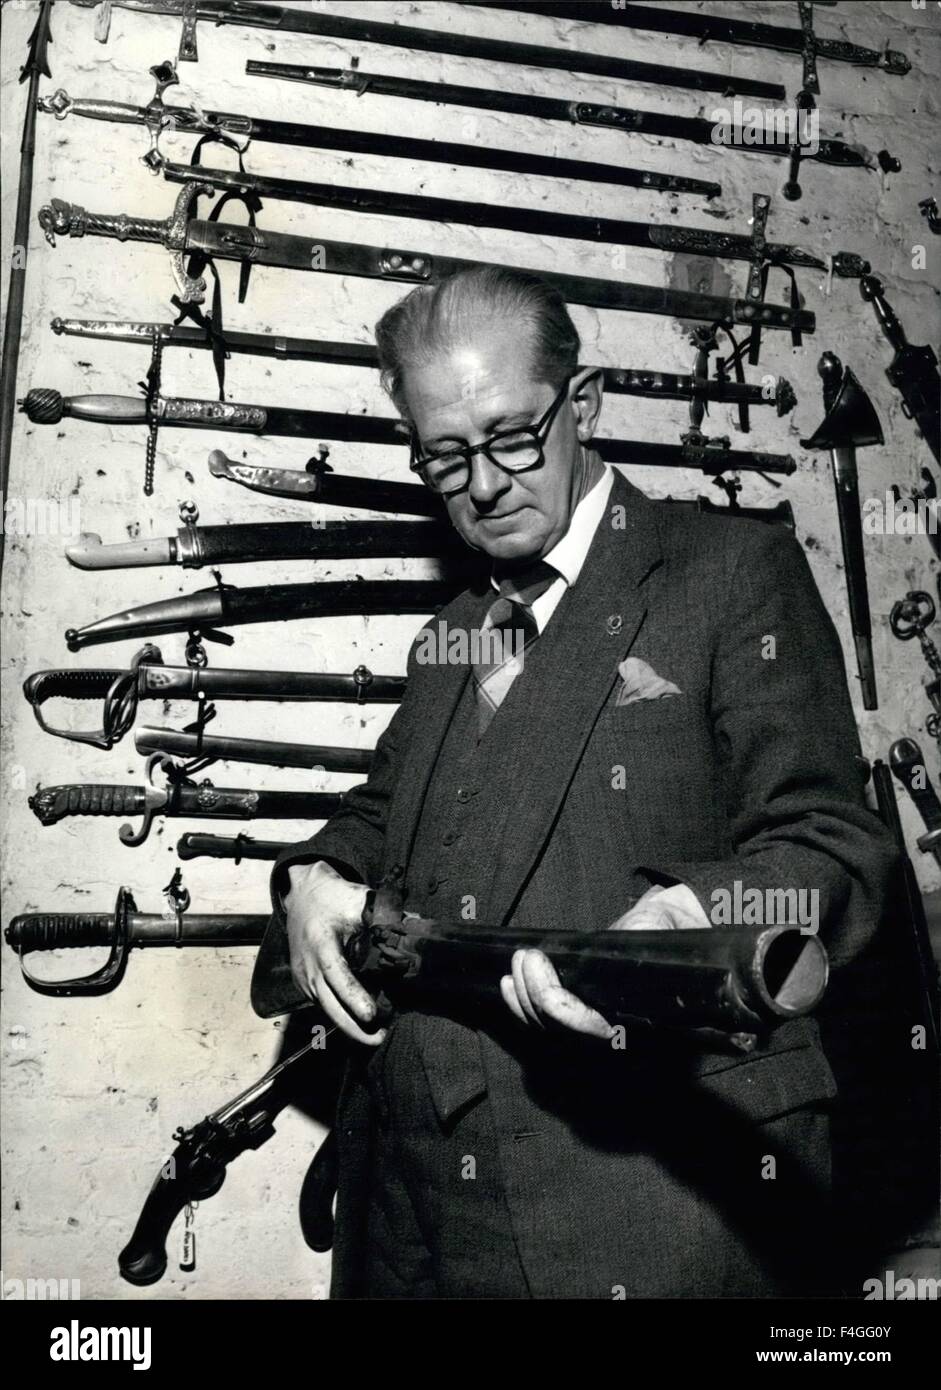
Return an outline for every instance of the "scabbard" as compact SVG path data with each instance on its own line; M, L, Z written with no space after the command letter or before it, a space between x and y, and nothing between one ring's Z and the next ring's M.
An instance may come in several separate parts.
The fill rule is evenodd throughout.
M481 88L345 70L252 60L246 64L247 73L352 91L361 96L371 91L404 98L507 113L695 143L719 149L715 137L715 121L615 105L537 96L507 89ZM821 139L816 152L805 157L843 167L866 167L870 161L867 155L839 140ZM721 147L780 157L788 155L788 145L753 144L730 140Z
M241 834L231 837L197 833L186 833L178 840L176 850L178 857L184 861L202 857L234 860L237 864L241 859L268 861L274 861L284 849L288 848L291 842L283 841L258 840Z
M222 478L263 494L308 501L323 505L360 508L381 512L422 516L443 519L445 514L441 498L422 485L389 481L335 473L315 459L309 461L306 470L275 468L230 459L222 450L213 450L207 459L211 476Z
M94 699L106 697L116 681L133 678L137 699L165 700L322 701L385 703L401 701L405 686L405 677L375 674L363 665L350 674L166 666L148 662L140 664L135 672L116 669L66 669L38 671L29 676L23 685L24 696L35 709L51 698Z
M156 789L163 803L154 801L154 790L139 786L86 784L73 784L39 788L27 802L41 824L48 826L76 816L116 817L135 816L147 812L173 818L212 819L324 819L334 814L342 803L342 794L283 791L258 791L234 788L217 788L207 781L200 786L183 783L170 784L164 789Z
M941 866L941 801L928 776L924 755L916 740L906 737L896 741L890 748L889 763L893 773L909 794L925 826L925 832L917 841L918 848L924 853L931 853Z
M409 250L265 231L257 227L193 219L174 232L169 223L119 214L96 214L57 199L40 210L39 221L51 243L57 235L95 235L167 245L175 258L174 271L188 302L200 302L205 295L205 282L191 278L182 266L181 255L185 252L279 268L413 284L436 283L460 271L483 266L504 270L503 264L440 256ZM669 316L686 320L742 324L771 329L812 332L815 326L815 314L768 303L576 275L520 268L554 286L570 303L613 310ZM258 431L266 427L256 420L247 427ZM219 403L217 419L226 414L225 404ZM187 187L180 197L195 191Z
M433 613L457 594L459 586L441 581L368 581L354 580L289 585L272 585L243 589L227 585L201 590L193 594L124 610L80 628L67 630L65 637L71 652L94 644L170 633L221 628L252 623L373 613Z
M432 522L319 521L315 523L292 522L238 523L225 526L188 526L178 531L175 537L145 539L103 546L98 535L83 533L78 544L65 547L69 563L86 570L104 570L177 564L190 569L213 564L302 559L309 560L424 557L464 559L470 564L474 554L462 548L454 528Z
M182 731L141 727L135 733L135 746L140 753L164 753L187 758L235 761L273 766L356 773L369 771L373 756L373 750L303 744L190 733Z
M305 148L324 149L389 158L447 164L461 168L484 168L523 175L644 189L650 191L698 194L710 198L720 195L721 186L715 182L633 168L628 166L490 147L483 145L368 132L250 117L235 113L200 111L157 101L146 107L94 98L71 99L61 88L52 98L40 99L39 109L62 119L71 114L109 122L139 124L156 133L165 128L193 134L224 134L253 141Z
M544 15L580 21L698 38L702 44L718 42L799 54L805 50L807 39L802 29L777 26L758 21L726 18L711 11L701 13L687 6L678 10L618 1L616 5L604 0L554 0L550 3L531 2L507 3L503 0L469 0L476 6ZM864 67L880 68L895 75L905 75L912 65L904 54L891 50L879 51L862 47L844 40L826 38L813 34L813 48L816 56Z
M694 469L708 475L717 475L726 471L745 471L789 475L795 471L796 463L792 456L750 451L734 450L708 445L682 445L654 443L644 441L597 439L591 445L604 460L612 464L619 464Z
M222 191L251 190L260 196L372 215L376 214L514 231L528 234L653 249L660 251L755 262L757 254L752 238L703 228L681 227L531 209L371 189L363 189L273 177L259 174L166 162L161 168L166 179L177 184L206 184ZM802 247L768 242L763 249L763 258L772 263L823 269L829 264ZM870 271L869 263L855 255L839 252L831 256L835 274L858 277Z
M553 47L419 27L290 8L232 0L197 0L194 17L218 24L249 25L346 41L382 44L419 53L441 53L493 62L587 73L629 82L652 83L704 92L728 92L782 101L786 92L780 84L641 61L565 47ZM185 16L181 0L115 0L119 7L144 12ZM76 5L87 7L97 0L71 0Z
M797 401L790 383L778 377L773 394L760 385L721 379L703 379L687 374L639 368L603 367L604 390L609 393L667 400L701 399L709 401L773 406L783 416ZM292 361L311 361L367 368L378 368L378 353L374 346L323 340L294 338L272 334L255 334L226 329L222 340L227 351ZM50 324L56 334L151 346L156 336L164 345L209 350L214 346L212 337L201 329L167 323L111 320L83 320L55 317Z
M260 914L185 914L180 933L173 915L129 913L126 920L129 945L142 947L173 946L227 947L256 945L260 942L269 918ZM16 916L5 929L5 940L9 946L21 953L76 948L111 946L115 939L115 917L113 913L30 913Z
M864 708L870 710L878 708L878 701L871 638L872 634L855 448L837 448L830 451L844 563L848 602Z

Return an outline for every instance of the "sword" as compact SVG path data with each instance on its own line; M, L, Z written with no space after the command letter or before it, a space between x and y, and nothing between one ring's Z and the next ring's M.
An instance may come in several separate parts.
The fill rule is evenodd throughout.
M929 777L921 749L915 740L907 737L898 740L892 744L889 754L889 763L895 776L908 792L925 826L925 832L916 842L920 851L933 855L937 863L941 866L941 803Z
M103 395L63 396L52 388L32 388L19 406L33 424L54 426L67 417L86 422L164 426L293 437L317 437L348 442L389 445L407 443L406 426L397 420L335 412L302 410L206 400L153 396L149 398ZM732 469L770 473L791 473L797 467L791 456L729 449L727 438L715 444L694 439L684 446L619 438L597 438L592 446L606 462L641 466L702 467L702 471L716 473Z
M222 948L257 945L262 939L269 917L261 914L185 914L185 907L166 915L139 913L130 889L120 888L113 913L32 913L16 916L5 930L6 943L19 953L23 980L37 993L57 997L100 995L111 991L122 981L131 947L196 946ZM95 946L110 946L108 963L86 976L54 982L36 976L27 968L24 957L31 952ZM178 900L188 904L189 894L184 889Z
M180 81L172 64L165 63L150 69L158 84L155 96L146 107L94 98L72 98L60 87L51 98L39 98L38 109L61 120L71 114L97 120L145 126L151 135L151 150L141 160L152 169L159 167L159 137L166 130L203 135L221 134L243 140L394 158L510 172L525 175L646 189L650 191L698 194L712 199L722 191L716 182L641 170L627 166L456 142L432 140L249 117L239 114L190 108L163 103L163 91Z
M865 275L860 282L861 297L872 304L884 335L895 350L893 361L886 370L886 376L902 397L904 414L915 422L936 461L941 463L941 378L938 371L938 361L934 351L929 345L914 346L909 343L904 329L884 296L884 286L876 277Z
M231 737L164 729L140 727L135 734L135 746L138 752L152 754L168 754L201 761L224 760L331 772L368 773L375 750L314 745Z
M28 82L23 131L20 146L20 164L16 208L4 326L2 360L0 368L0 496L7 497L14 406L22 327L32 201L37 95L41 76L51 77L48 59L48 46L51 42L50 27L53 0L41 0L37 20L30 36L27 57L19 76L19 83ZM5 529L0 527L0 565L2 565Z
M829 449L834 479L850 613L864 708L870 711L878 707L871 641L871 624L856 463L856 447L884 442L881 426L871 401L850 369L845 369L833 353L824 353L817 367L823 383L825 418L812 437L801 441L803 447L814 450Z
M630 367L601 367L605 390L609 393L665 400L689 400L695 397L712 402L774 406L779 417L790 412L797 402L792 385L784 378L776 377L771 392L763 385L726 380L723 376L710 380L689 374ZM374 346L333 341L295 338L272 334L252 334L227 329L218 337L225 351L293 361L313 361L378 369L378 353ZM212 335L203 329L168 323L109 320L83 320L56 317L50 324L56 334L150 346L156 336L167 346L212 350L215 344Z
M538 14L600 24L628 27L697 38L703 42L724 42L735 46L756 47L784 53L802 53L805 36L802 30L777 26L757 21L724 18L711 12L701 13L689 8L674 10L618 1L617 5L594 0L556 0L552 3L506 3L502 0L469 0L476 6ZM912 65L904 53L889 49L878 51L842 40L818 37L815 33L813 43L817 56L862 67L879 68L892 75L906 75Z
M434 613L460 591L455 584L431 580L356 580L271 585L243 589L219 583L215 587L121 611L77 629L69 629L64 636L71 652L93 644L180 632L198 633L231 645L231 635L218 633L217 628L241 624L374 613Z
M176 848L178 857L185 861L201 857L234 860L236 865L243 859L269 861L275 860L282 851L291 845L291 841L279 841L257 840L242 834L232 837L188 832L179 838Z
M193 519L173 536L138 540L104 545L97 534L83 532L78 543L66 547L65 553L71 565L87 571L177 565L191 569L213 564L302 559L309 560L354 559L376 557L460 557L460 544L455 529L432 521L407 522L341 521L243 523L215 526L195 526L196 508L188 513Z
M755 262L754 238L708 229L648 223L500 205L304 181L198 165L185 165L166 161L160 167L165 178L174 184L205 184L218 191L250 191L264 197L367 214L375 214L523 232L536 235L653 249L666 252ZM831 268L837 276L857 278L869 272L870 264L854 253L835 252L827 261L798 246L767 242L762 247L764 262L774 265L786 264L823 270Z
M661 65L570 48L558 48L410 26L286 8L270 4L247 3L243 0L198 0L195 4L180 0L113 0L119 7L139 12L179 16L184 24L179 59L197 61L195 26L198 19L218 24L249 25L286 32L388 45L407 50L446 54L533 67L587 73L621 80L701 91L747 95L783 101L786 93L782 85L720 73L691 71L688 67ZM71 0L78 7L93 8L99 0Z
M510 92L348 70L249 60L245 67L248 74L279 78L355 92L359 97L371 91L403 98L496 111L682 141L716 148L715 121L607 104L596 104ZM816 153L806 156L824 163L846 167L868 168L872 157L838 140L820 139ZM723 141L724 147L785 158L787 147L731 140Z
M422 485L335 474L325 460L326 446L321 446L321 458L309 460L305 470L275 468L230 459L220 450L213 450L207 459L211 476L222 478L263 494L313 502L323 505L366 508L377 511L439 517L444 513L440 498Z
M407 283L435 283L459 271L482 265L505 269L501 264L430 255L426 253L265 231L255 227L189 218L192 204L209 186L197 183L181 187L172 216L164 220L94 213L56 198L41 210L38 218L50 244L55 245L55 235L77 237L92 235L162 244L170 251L171 266L182 303L199 303L205 298L205 280L188 275L183 260L188 253L290 269ZM556 288L570 303L687 319L748 324L752 326L812 332L816 323L813 313L755 301L554 272L528 270Z
M256 791L238 788L218 788L207 778L198 784L162 753L155 753L147 762L143 785L73 784L37 788L27 803L42 825L51 826L73 816L143 816L141 828L135 832L128 823L119 828L119 840L128 847L136 847L146 842L155 816L216 820L287 819L294 820L327 819L343 804L343 794L282 791ZM153 777L158 768L167 774L167 783L159 786Z
M204 706L208 700L321 701L392 703L402 700L406 677L375 674L362 664L349 674L163 666L160 650L148 643L134 656L129 670L101 669L71 669L45 670L29 675L22 689L41 728L51 735L109 750L132 728L140 700L193 700ZM102 729L91 732L55 728L46 722L41 709L48 699L104 699Z

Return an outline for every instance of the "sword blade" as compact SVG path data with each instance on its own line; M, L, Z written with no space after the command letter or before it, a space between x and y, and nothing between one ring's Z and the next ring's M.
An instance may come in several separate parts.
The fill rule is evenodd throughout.
M844 561L844 566L851 624L856 652L864 709L878 709L878 703L871 642L871 624L855 448L834 448L830 452Z

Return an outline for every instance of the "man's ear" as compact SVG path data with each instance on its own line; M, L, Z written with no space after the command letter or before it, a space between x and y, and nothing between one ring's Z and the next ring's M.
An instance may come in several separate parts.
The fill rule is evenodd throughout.
M603 401L603 376L602 369L597 367L586 367L575 373L571 380L570 399L575 409L577 433L580 443L587 444L594 436Z

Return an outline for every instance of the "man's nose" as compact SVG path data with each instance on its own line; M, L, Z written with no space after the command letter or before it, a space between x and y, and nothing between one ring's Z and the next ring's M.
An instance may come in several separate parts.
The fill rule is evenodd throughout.
M468 489L470 499L478 506L489 505L511 485L511 477L491 461L483 452L474 456L471 461L471 473Z

